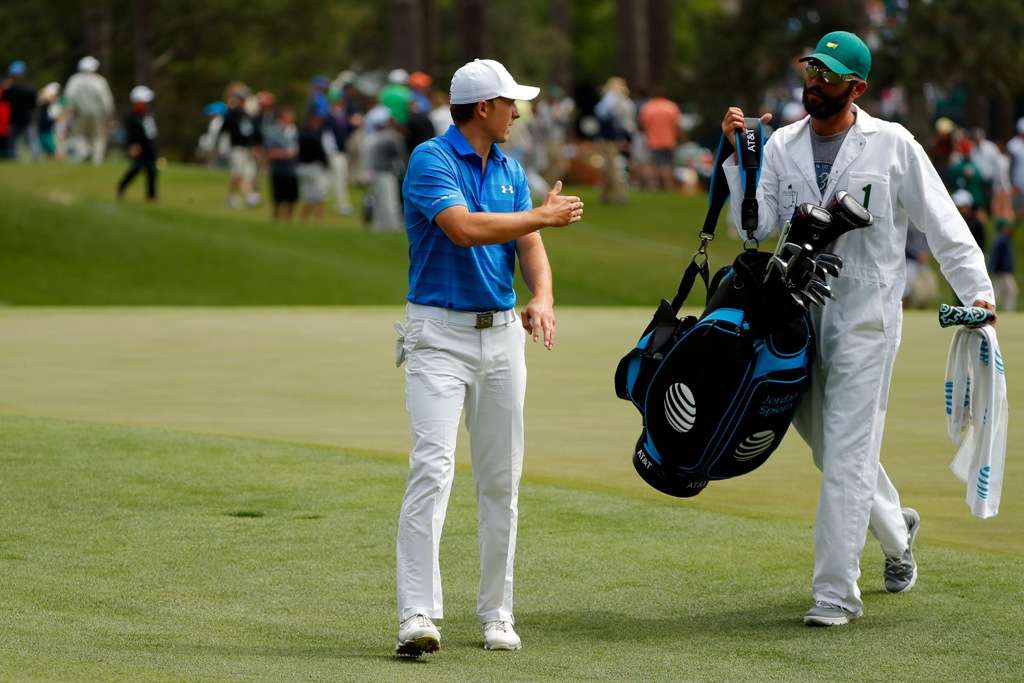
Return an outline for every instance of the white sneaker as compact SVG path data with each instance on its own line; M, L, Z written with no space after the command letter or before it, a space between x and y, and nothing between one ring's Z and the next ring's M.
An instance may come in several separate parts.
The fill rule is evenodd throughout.
M511 622L502 620L498 620L487 622L484 626L483 630L484 640L484 649L489 650L518 650L522 648L521 640L515 631Z
M908 529L908 548L899 556L885 558L884 581L885 590L890 593L902 593L911 590L915 584L918 576L917 564L913 556L913 544L921 522L920 516L916 510L904 507L901 511Z
M825 627L847 625L853 620L861 616L862 612L852 612L840 606L834 604L821 601L817 601L813 607L805 613L803 620L804 624L811 626L823 626Z
M245 202L247 206L252 207L258 206L261 201L261 197L259 193L254 192L249 194L246 198Z
M242 205L242 198L238 195L232 194L227 197L226 203L229 207L234 208L240 208Z
M438 652L440 644L440 634L438 629L426 615L416 614L401 622L399 626L398 640L396 648L396 655L403 656L418 657L420 654Z

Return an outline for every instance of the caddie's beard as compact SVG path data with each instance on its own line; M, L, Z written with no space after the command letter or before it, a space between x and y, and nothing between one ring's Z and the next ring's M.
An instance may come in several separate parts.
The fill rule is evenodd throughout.
M831 97L825 94L820 86L805 87L802 96L802 103L805 109L812 118L821 120L830 118L844 109L851 99L855 83L851 81L846 90L838 95ZM811 93L819 98L816 104L812 104L808 98Z

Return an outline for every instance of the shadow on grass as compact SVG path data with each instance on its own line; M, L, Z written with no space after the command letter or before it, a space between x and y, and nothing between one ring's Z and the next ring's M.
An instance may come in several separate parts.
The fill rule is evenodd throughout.
M123 647L119 649L135 649L151 653L156 651L168 654L185 656L191 658L244 659L293 659L307 661L333 661L360 660L369 663L386 663L393 662L413 664L429 662L429 655L416 658L395 656L393 642L386 640L376 643L359 643L345 642L339 633L336 642L328 642L301 644L272 643L265 640L252 640L244 644L217 644L193 642L181 642L157 647L151 643L141 644L135 647Z
M529 624L530 639L566 641L577 640L588 642L601 641L630 641L655 642L659 640L674 641L683 638L697 640L721 637L732 639L748 636L760 639L766 632L785 633L804 632L807 628L802 622L802 615L809 605L806 601L791 600L775 604L741 605L728 609L715 609L713 605L705 611L682 610L673 614L643 616L606 611L583 610L555 612L523 612L520 617L521 624Z

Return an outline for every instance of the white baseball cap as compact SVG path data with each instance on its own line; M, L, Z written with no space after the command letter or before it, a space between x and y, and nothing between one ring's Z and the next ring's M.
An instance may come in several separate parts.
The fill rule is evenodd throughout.
M517 100L533 100L539 93L539 87L519 85L504 66L495 60L485 59L476 59L458 69L453 76L450 89L450 104L469 104L501 97Z
M93 73L97 71L100 63L94 56L86 56L78 61L78 70L81 72Z
M58 82L50 82L39 91L39 100L42 101L54 99L59 95L61 87Z
M154 98L154 91L145 85L137 85L130 91L129 98L132 103L150 103Z
M972 207L974 202L972 194L967 190L962 188L957 190L952 194L952 198L956 207Z

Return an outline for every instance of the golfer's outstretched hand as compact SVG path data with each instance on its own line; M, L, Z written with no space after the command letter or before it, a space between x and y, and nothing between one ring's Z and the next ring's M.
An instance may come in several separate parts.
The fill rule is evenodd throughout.
M562 189L562 183L559 179L546 195L545 200L541 208L546 225L552 227L560 227L581 221L583 213L583 203L579 196L564 196L560 194Z
M543 334L544 345L549 351L553 348L556 326L556 320L552 301L534 297L522 311L522 323L525 330L531 335L534 342L538 341Z
M736 129L744 129L744 122L745 116L743 111L738 107L729 107L725 113L721 126L724 138L734 147L734 140ZM761 123L768 124L774 116L770 113L765 113L760 116Z

